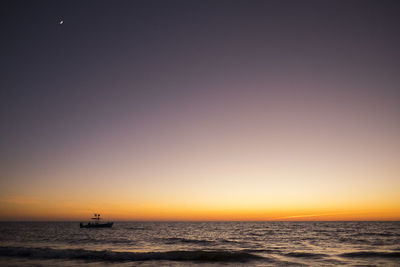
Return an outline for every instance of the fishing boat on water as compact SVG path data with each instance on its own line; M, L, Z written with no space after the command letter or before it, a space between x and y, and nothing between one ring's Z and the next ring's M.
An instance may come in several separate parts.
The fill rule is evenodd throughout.
M86 224L85 224L81 222L80 224L80 228L108 228L112 227L113 223L113 222L100 223L101 217L100 219L100 214L94 214L94 217L92 218L93 222L89 222Z

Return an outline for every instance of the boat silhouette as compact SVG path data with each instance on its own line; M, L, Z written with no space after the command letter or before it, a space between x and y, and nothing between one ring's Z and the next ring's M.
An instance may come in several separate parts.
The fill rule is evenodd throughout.
M100 214L94 214L94 217L92 218L93 222L89 222L86 224L85 224L81 222L80 224L80 228L108 228L112 227L113 223L113 222L100 223L101 217L100 219Z

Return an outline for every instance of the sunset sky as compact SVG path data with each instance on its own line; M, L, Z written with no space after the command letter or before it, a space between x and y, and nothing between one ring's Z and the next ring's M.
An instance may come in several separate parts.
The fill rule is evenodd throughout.
M0 5L0 88L0 220L84 220L96 212L111 220L400 220L400 4L396 1L144 1L40 1L2 1Z

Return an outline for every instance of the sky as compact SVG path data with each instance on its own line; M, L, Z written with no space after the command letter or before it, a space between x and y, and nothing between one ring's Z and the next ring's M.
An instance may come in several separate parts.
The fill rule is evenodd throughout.
M115 1L16 1L1 1L0 14L0 126L0 220L82 220L97 212L112 220L400 220L400 4L396 1L155 1L151 0Z

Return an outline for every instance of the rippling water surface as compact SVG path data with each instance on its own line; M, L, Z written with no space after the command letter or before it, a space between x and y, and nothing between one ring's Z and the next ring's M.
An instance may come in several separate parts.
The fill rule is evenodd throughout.
M150 266L231 265L247 266L328 265L369 265L400 266L400 222L116 222L111 229L79 229L79 222L2 222L0 226L0 266L30 266L34 265L59 266L114 266Z

